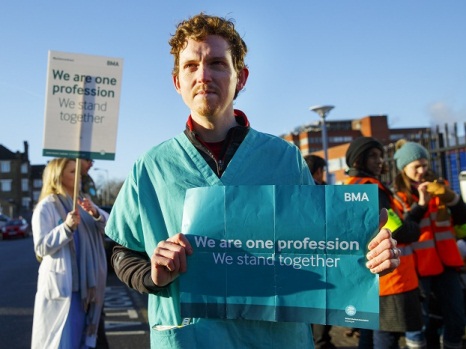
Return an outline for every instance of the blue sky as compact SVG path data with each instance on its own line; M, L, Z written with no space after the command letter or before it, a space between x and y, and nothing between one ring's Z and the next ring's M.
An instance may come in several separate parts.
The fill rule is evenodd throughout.
M417 127L456 122L466 122L466 2L462 0L440 1L423 0L397 1L324 1L306 0L284 1L238 0L229 2L216 0L198 1L179 0L163 1L29 1L2 1L0 8L0 104L1 122L0 143L13 151L23 151L23 141L28 140L31 164L43 164L51 158L42 156L45 92L48 50L124 58L124 65L116 155L116 161L96 161L95 167L107 170L111 179L124 179L138 156L153 146L183 131L189 111L172 86L171 71L173 62L167 41L180 20L200 12L233 18L249 49L246 59L251 73L245 90L238 98L235 107L246 112L253 128L279 136L300 125L318 120L318 115L309 111L309 105L330 104L336 106L328 115L329 120L354 119L369 115L387 114L391 127ZM90 171L97 181L104 181L104 171Z

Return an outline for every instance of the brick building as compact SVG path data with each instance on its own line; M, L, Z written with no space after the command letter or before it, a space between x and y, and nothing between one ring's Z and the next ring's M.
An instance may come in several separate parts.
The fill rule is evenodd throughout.
M335 178L335 183L341 183L345 178L344 172L346 168L345 155L350 142L356 138L363 136L373 137L379 140L382 144L386 145L393 143L402 138L406 138L412 140L419 140L422 134L427 132L430 128L403 128L389 129L386 115L377 115L375 116L367 116L360 119L348 120L326 120L328 144L328 172L334 174ZM296 128L293 132L280 136L284 139L296 145L301 151L303 155L312 154L318 155L324 157L322 146L322 121L320 120L313 123Z
M17 151L13 152L0 144L0 213L13 217L22 216L28 218L30 217L34 205L37 201L36 195L37 195L37 180L40 180L40 186L39 191L42 186L41 179L44 165L32 166L29 160L29 149L28 142L24 140L24 152Z

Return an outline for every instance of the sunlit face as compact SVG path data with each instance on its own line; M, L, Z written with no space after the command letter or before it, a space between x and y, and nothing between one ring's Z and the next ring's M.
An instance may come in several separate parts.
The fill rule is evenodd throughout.
M199 42L192 39L188 39L186 48L181 51L179 55L179 75L173 77L174 84L178 93L180 93L184 101L191 111L191 116L196 120L197 117L206 117L210 118L221 117L227 114L233 115L233 101L236 89L241 90L245 83L247 78L247 73L242 72L238 75L235 71L229 46L225 39L219 36L213 35L209 35L204 40Z
M68 161L68 162L65 167L61 176L62 185L63 187L70 196L74 193L75 173L76 167L76 162L74 161Z
M420 159L412 162L405 166L404 171L407 177L411 180L415 182L422 182L426 173L428 169L428 160L426 159Z
M377 148L371 148L367 156L365 166L366 171L376 177L381 175L382 170L384 161L383 158L383 154L381 150Z

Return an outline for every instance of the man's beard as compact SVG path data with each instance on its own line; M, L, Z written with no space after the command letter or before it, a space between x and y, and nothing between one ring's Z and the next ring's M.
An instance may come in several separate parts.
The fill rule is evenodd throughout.
M215 114L216 108L213 104L214 103L210 103L206 102L199 106L196 110L197 113L202 116L209 117L213 116Z
M196 112L200 115L208 117L213 116L216 110L218 105L216 100L219 96L217 93L217 89L211 86L209 86L205 84L204 84L198 87L195 92L196 94L200 91L209 91L210 93L214 93L215 95L209 97L205 95L201 97L203 98L202 99L201 103L199 103L197 109L196 107ZM214 98L214 101L210 100Z
M195 109L198 114L204 116L209 117L215 115L215 114L218 109L218 104L216 98L218 98L218 96L213 96L213 98L209 98L203 97L201 101L198 101L198 102Z

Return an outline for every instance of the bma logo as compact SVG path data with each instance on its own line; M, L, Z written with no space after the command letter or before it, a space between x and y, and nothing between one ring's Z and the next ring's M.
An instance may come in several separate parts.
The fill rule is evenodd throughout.
M363 192L364 193L344 193L344 200L347 201L369 201L369 199L367 193Z
M107 60L107 66L119 66L119 62L117 61L111 61Z
M350 305L348 305L345 309L345 313L349 316L354 316L356 313L356 308L354 306Z

